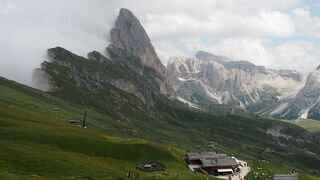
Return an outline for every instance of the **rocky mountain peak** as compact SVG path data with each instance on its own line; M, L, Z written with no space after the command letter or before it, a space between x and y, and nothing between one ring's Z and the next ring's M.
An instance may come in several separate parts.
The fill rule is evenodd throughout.
M178 95L185 100L197 104L212 102L225 105L238 106L247 110L251 113L262 113L282 118L283 113L287 113L284 110L302 87L305 79L301 73L291 70L280 70L268 69L263 66L256 65L248 61L242 60L234 61L223 56L219 56L203 51L198 51L194 58L173 57L169 59L167 67L167 76ZM317 85L320 80L320 76L313 75L308 78L311 84ZM318 89L313 87L313 89Z
M119 51L116 49L120 49L127 54L126 56L130 55L138 59L143 66L150 67L154 69L162 75L163 75L165 67L161 62L157 55L151 42L145 30L137 18L133 13L126 9L121 9L115 23L115 27L111 31L111 43L107 49L112 52Z
M306 82L306 86L320 86L320 69L317 68L317 69L310 74L309 75L307 78Z
M227 62L232 61L230 59L224 56L221 56L217 55L204 51L198 51L195 56L197 58L201 60L205 60L207 61L212 60L217 62L221 64L223 64Z
M258 100L254 81L250 74L240 69L234 69L228 70L221 64L214 60L201 60L194 58L171 57L167 66L167 76L175 90L181 97L190 102L198 102L206 100L219 104L235 104L243 107L251 102Z

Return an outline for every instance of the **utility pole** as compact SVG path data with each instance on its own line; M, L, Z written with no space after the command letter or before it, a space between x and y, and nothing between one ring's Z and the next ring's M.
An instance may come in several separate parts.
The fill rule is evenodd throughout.
M82 127L85 128L86 126L86 122L87 110L85 110L84 119L83 118L83 123Z

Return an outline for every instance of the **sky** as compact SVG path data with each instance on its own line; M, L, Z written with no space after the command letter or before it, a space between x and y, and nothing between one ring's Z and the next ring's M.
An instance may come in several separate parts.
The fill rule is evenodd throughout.
M263 65L269 68L280 69L292 69L307 74L316 68L320 63L320 0L195 0L161 0L155 1L143 0L14 0L0 0L0 75L19 82L30 85L33 70L38 67L46 58L46 49L53 47L60 46L82 56L93 50L97 50L103 53L108 44L109 32L113 25L120 8L127 8L135 14L145 28L162 62L166 65L168 58L172 56L180 56L193 57L198 50L204 50L214 54L226 56L234 60L248 60L258 65Z

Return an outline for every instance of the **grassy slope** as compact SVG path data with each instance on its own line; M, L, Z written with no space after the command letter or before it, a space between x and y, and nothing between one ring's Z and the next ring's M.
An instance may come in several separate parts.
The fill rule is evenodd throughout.
M1 79L0 81L0 174L7 179L12 178L33 178L32 174L44 177L76 177L83 178L92 177L99 178L112 176L113 177L122 178L126 172L135 170L135 163L142 160L151 159L160 160L167 165L170 176L166 176L161 173L141 174L144 176L152 179L154 175L158 180L162 175L164 179L175 179L176 172L184 179L204 179L203 175L189 175L182 161L182 157L187 146L194 146L196 142L191 142L192 134L200 132L189 130L190 134L179 135L180 124L178 124L176 133L173 129L149 129L140 124L135 127L139 132L141 128L146 128L146 133L145 137L149 141L133 138L117 138L105 135L107 134L120 136L124 137L128 136L132 137L132 133L125 129L133 126L128 122L121 122L104 114L89 109L89 123L90 129L83 129L71 124L67 123L67 119L81 119L84 108L64 101L56 98L48 94ZM246 149L251 148L248 152L241 154L242 158L251 160L255 155L257 159L261 151L258 142L256 147L251 147L245 142L248 137L243 137L239 132L239 137L244 139L243 145L238 144L234 145L234 142L227 139L223 139L222 143L217 145L218 150L232 154ZM159 142L174 144L180 148L173 148L168 152L168 145L154 143ZM203 123L209 123L213 121L205 122L205 117L199 116L197 120ZM210 132L214 138L223 138L221 132L219 136L213 135L215 132ZM220 122L217 118L217 123L228 123L228 119ZM53 107L59 107L60 111L55 111ZM170 137L176 137L176 139L166 139ZM289 165L285 170L291 170ZM161 124L155 124L156 126L164 126ZM207 142L206 138L201 144ZM151 137L154 134L159 137ZM262 154L261 157L268 157ZM270 159L275 159L271 155ZM221 130L215 129L216 132ZM157 132L152 133L152 130ZM186 112L179 112L183 114ZM232 147L231 149L225 147Z
M292 123L302 127L309 131L310 132L314 134L320 135L320 121L314 120L300 120L296 121L288 120L286 122Z
M279 174L288 174L290 171L289 167L276 165L271 162L267 161L263 161L259 160L260 161L249 161L249 162L251 169L251 170L247 177L249 179L255 179L255 177L258 177L260 179L271 179L272 175L272 173ZM317 177L301 173L299 173L299 180L316 180L320 179L319 177Z
M166 179L176 179L176 174L185 179L197 179L204 176L200 175L201 174L190 176L185 167L182 161L183 152L179 150L175 149L168 150L168 146L155 143L151 143L145 140L134 138L123 138L104 135L100 131L93 128L87 129L83 129L71 124L67 123L67 119L72 118L81 118L84 109L55 98L47 94L26 87L18 86L1 79L0 90L0 176L7 179L14 178L31 178L31 179L51 177L66 178L76 177L80 179L85 179L89 177L98 178L105 178L110 176L117 179L124 177L125 173L129 171L134 172L136 162L152 159L155 160L161 160L168 167L169 177L161 173L139 173L146 178L162 177ZM108 116L90 110L90 124L94 124L96 118L111 122ZM110 134L114 133L117 130L110 123ZM60 111L55 111L53 107L61 107Z

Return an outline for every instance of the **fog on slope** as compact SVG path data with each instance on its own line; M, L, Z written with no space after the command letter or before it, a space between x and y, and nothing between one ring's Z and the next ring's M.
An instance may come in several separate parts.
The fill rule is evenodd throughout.
M116 16L118 9L112 9L107 7L103 1L78 1L74 0L66 1L0 1L0 22L1 26L0 31L0 52L1 56L0 61L0 76L15 80L22 83L31 85L32 74L34 69L40 66L41 62L46 58L46 50L52 47L61 46L82 56L86 56L87 53L93 50L104 52L104 49L107 45L107 36Z

